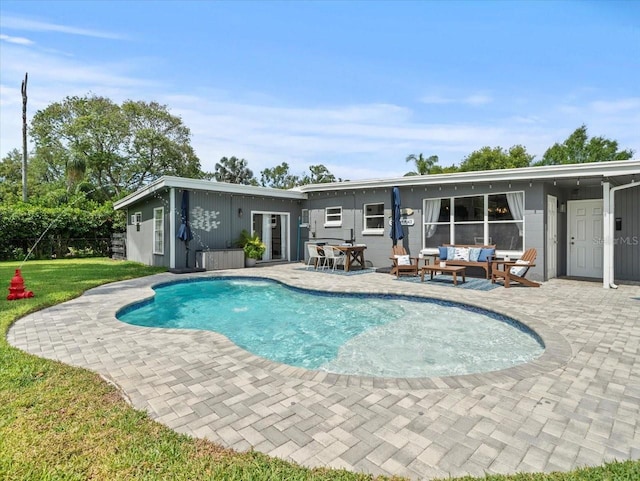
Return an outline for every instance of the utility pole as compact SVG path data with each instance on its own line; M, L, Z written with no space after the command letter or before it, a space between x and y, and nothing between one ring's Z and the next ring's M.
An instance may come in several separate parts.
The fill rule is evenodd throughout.
M22 119L23 121L22 137L23 143L22 170L22 198L25 203L27 200L27 132L27 87L28 73L25 73L25 77L21 89L23 105Z

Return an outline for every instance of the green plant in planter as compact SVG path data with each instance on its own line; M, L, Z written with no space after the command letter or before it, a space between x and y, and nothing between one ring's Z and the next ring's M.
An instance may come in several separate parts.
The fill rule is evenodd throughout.
M238 248L244 248L244 247L248 241L252 238L252 235L246 229L242 229L242 230L239 236L234 242L234 246Z
M260 259L263 255L266 249L266 245L262 242L257 234L254 234L247 239L243 247L246 257L252 259Z

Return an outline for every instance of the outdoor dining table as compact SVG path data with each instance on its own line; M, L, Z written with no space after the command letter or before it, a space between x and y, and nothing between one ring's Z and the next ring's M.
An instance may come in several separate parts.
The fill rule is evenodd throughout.
M366 267L365 265L364 252L367 246L341 246L333 246L337 249L345 253L344 271L347 272L350 270L353 262L359 264L360 268L364 269Z

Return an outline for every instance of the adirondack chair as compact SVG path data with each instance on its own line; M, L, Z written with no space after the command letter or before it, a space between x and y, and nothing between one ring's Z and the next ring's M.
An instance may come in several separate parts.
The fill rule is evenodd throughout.
M516 261L508 261L500 260L492 262L492 274L491 279L493 284L499 280L503 280L505 288L509 288L512 282L516 282L524 286L533 287L540 287L541 284L525 278L527 273L530 268L535 266L535 261L537 254L536 248L530 248L524 252L521 258Z
M389 274L395 275L398 277L403 274L408 274L416 276L418 275L418 266L419 260L418 258L410 257L403 246L397 245L392 246L392 255L390 258L394 264Z

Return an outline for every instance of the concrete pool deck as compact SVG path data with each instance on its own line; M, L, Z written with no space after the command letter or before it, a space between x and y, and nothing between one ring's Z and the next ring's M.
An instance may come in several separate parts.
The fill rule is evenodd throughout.
M210 440L238 450L252 449L307 466L327 466L374 474L406 476L411 479L518 472L565 471L615 460L640 459L640 285L622 285L616 290L604 290L600 283L554 279L536 289L516 287L483 291L399 281L389 274L369 273L346 275L306 271L298 263L184 275L164 274L106 285L90 290L77 299L26 316L13 324L7 336L10 344L31 353L95 371L118 385L133 405L178 432ZM506 314L528 325L541 335L547 347L544 355L533 363L493 373L426 379L386 379L344 376L294 368L264 360L242 350L220 335L212 332L137 327L117 321L114 314L124 305L153 295L150 286L163 282L213 276L251 276L272 278L293 286L329 291L416 295L468 303Z

